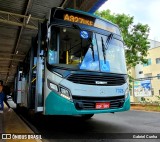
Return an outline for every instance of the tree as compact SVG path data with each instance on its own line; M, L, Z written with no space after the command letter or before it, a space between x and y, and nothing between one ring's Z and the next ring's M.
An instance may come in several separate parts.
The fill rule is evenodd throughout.
M147 63L147 60L145 59L147 55L147 53L149 46L149 42L147 41L149 33L149 27L146 23L146 25L140 24L142 23L134 24L134 17L128 16L130 15L120 14L111 14L110 10L105 10L103 11L97 11L95 14L114 23L118 25L122 33L124 44L127 48L126 53L126 60L127 68L129 69L136 66L136 64L141 63Z

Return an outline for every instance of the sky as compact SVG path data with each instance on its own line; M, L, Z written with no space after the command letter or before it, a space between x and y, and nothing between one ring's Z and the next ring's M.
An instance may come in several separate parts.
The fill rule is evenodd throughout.
M108 0L107 2L102 5L99 9L100 11L103 10L109 9L112 12L110 13L121 14L123 13L132 16L134 16L134 20L135 24L137 23L148 24L149 28L150 26L150 30L149 39L160 41L160 17L159 19L160 11L160 0Z

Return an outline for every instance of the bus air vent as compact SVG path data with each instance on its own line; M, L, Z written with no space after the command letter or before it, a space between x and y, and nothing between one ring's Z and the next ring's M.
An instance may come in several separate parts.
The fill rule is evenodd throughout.
M126 80L124 76L116 75L101 75L85 74L71 74L68 78L67 76L67 80L68 80L74 83L81 84L93 85L104 86L115 86L122 85L127 82L126 81Z
M107 97L88 97L76 96L72 96L73 100L74 103L77 110L94 110L95 108L96 103L99 102L110 102L110 109L115 109L122 108L124 104L125 100L125 96L121 96Z

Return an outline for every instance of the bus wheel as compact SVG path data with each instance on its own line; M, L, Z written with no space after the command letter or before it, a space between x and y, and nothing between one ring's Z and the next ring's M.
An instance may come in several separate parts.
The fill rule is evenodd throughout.
M89 119L95 114L86 114L81 116L83 117L81 118L85 119Z

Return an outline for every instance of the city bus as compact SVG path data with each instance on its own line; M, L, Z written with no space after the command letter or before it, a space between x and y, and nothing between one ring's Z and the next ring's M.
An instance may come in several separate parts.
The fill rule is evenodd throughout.
M15 100L19 107L24 107L37 113L41 113L45 115L77 115L86 118L91 118L94 114L101 113L110 113L126 111L130 109L130 98L125 56L124 46L122 36L118 26L110 22L92 14L72 9L52 8L49 15L48 21L41 24L39 24L37 37L32 38L31 47L23 62L19 65L15 79L15 89L16 95Z

